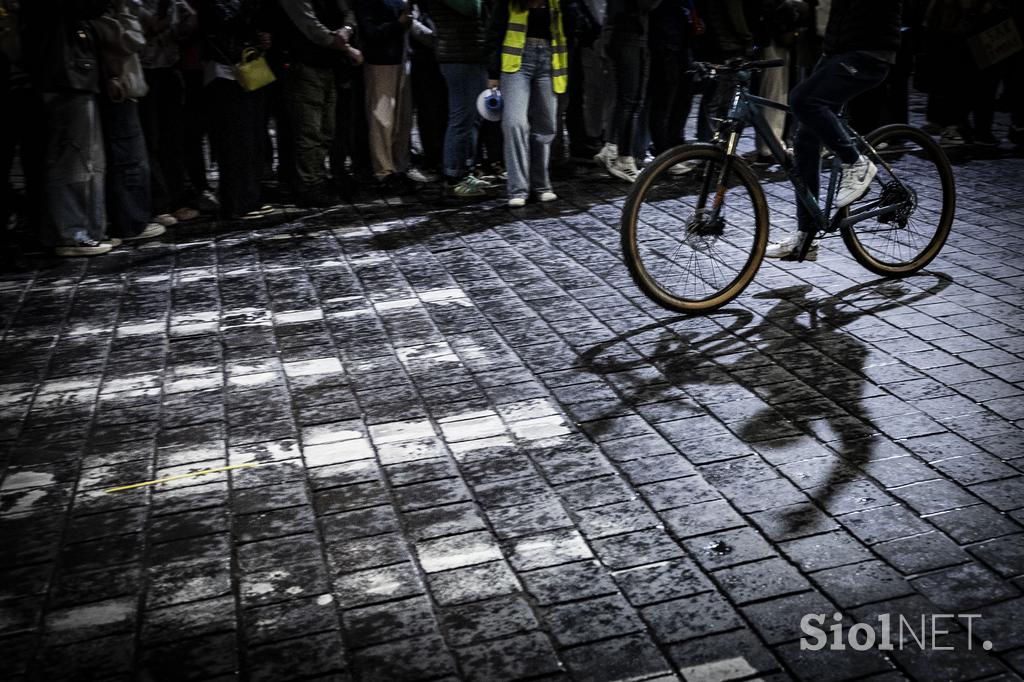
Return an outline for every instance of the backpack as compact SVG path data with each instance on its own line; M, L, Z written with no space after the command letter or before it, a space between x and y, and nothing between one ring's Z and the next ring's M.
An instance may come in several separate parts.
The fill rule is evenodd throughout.
M129 9L125 0L118 0L104 16L88 21L95 38L103 71L106 78L106 92L113 102L121 102L127 99L137 99L146 95L148 91L139 55L146 43L144 31L138 17Z

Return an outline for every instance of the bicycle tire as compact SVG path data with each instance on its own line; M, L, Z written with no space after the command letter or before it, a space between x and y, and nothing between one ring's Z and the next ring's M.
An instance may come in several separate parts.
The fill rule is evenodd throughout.
M880 219L876 224L870 219L841 227L841 234L847 248L859 264L875 274L891 278L906 277L919 271L933 261L947 240L954 219L956 202L955 183L951 166L941 147L928 135L917 128L903 124L893 124L876 129L865 138L877 150L885 143L883 150L877 152L885 159L886 155L915 157L927 166L934 166L938 182L935 187L927 187L928 192L920 192L921 184L901 175L899 179L915 191L914 206L904 228L889 222L890 228L879 228L884 224ZM923 216L934 213L935 220L922 218L922 222L935 223L926 227L927 233L921 233L923 245L919 247L909 243L917 231L910 223L920 210ZM888 245L889 258L878 253L883 247L868 246L870 241ZM908 152L906 143L917 144L919 148L915 155ZM935 200L935 188L940 192L938 210L934 210ZM843 209L842 219L848 215L850 207ZM928 202L928 212L923 211L923 200ZM878 172L880 176L888 172L880 166ZM887 231L891 236L888 242L884 241ZM901 253L897 255L895 246L899 246ZM868 224L875 228L869 231Z
M621 242L625 262L634 283L653 302L670 311L696 314L709 312L726 304L735 298L750 284L762 261L767 244L769 228L768 207L760 182L747 164L740 157L732 156L730 160L730 173L725 182L727 188L733 180L744 189L750 200L753 212L753 229L748 250L745 245L733 250L746 251L746 258L733 277L706 296L690 297L672 291L653 274L649 265L644 263L644 250L638 238L638 229L642 221L640 215L649 191L661 181L672 187L674 180L669 172L676 165L690 162L696 165L707 164L712 169L726 161L725 151L720 148L709 144L693 144L676 147L663 152L646 167L632 187L624 205L621 224ZM688 235L690 228L685 225L687 216L674 217ZM716 268L712 257L711 270Z

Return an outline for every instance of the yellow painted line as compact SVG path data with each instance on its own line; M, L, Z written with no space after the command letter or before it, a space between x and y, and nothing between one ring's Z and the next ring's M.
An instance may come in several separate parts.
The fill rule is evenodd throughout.
M166 482L201 476L226 471L244 468L254 468L262 465L259 463L245 463L242 464L213 468L186 474L177 475L154 480L110 488L103 491L106 493L110 493L140 488Z

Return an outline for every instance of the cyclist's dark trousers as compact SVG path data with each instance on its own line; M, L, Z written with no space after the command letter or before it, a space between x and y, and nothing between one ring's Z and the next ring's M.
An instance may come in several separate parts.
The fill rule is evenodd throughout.
M852 52L821 57L811 74L791 91L789 101L795 118L798 123L794 139L794 156L798 174L814 196L818 197L820 180L820 152L823 144L834 152L845 163L854 163L860 154L842 126L838 113L844 103L853 97L874 87L884 80L889 70L889 64L865 53ZM803 231L814 231L816 227L812 216L798 199L797 206L798 227Z

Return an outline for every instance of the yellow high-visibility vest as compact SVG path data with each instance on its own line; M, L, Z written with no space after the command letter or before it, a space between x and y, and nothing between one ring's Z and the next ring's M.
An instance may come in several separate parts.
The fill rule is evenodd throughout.
M517 11L510 3L508 23L502 48L501 69L503 73L515 73L521 68L522 57L526 42L526 35L528 19L528 10ZM565 93L568 79L568 55L565 36L563 31L559 0L549 0L551 23L551 64L553 89L555 93Z

